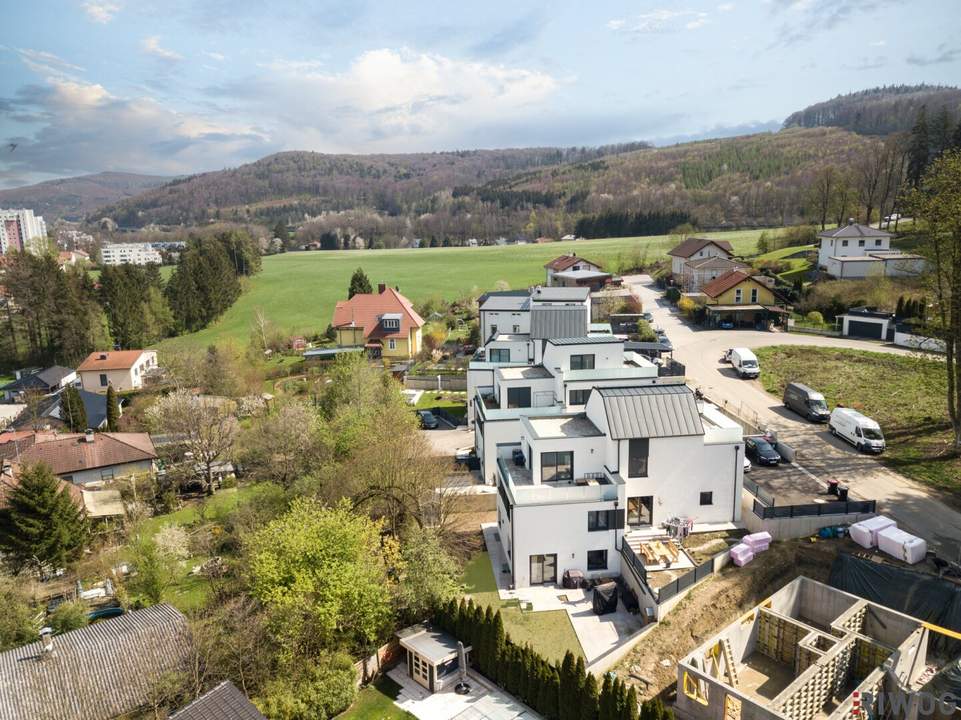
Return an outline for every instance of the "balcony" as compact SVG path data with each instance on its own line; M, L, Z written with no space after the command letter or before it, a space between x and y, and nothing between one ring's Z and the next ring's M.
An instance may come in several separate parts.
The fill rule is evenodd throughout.
M495 410L500 409L499 400L494 390L493 386L479 386L477 389L477 398L483 405L486 410Z
M618 485L623 484L619 477L606 473L587 473L570 481L543 483L535 483L529 468L514 465L510 457L504 457L499 447L498 460L499 481L506 489L516 506L562 503L581 503L613 501L618 499Z

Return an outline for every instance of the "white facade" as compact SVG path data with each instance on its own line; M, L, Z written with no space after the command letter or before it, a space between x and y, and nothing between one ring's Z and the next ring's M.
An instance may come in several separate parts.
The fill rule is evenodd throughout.
M598 265L586 260L578 258L577 262L561 271L556 271L550 267L546 267L546 286L554 286L560 284L554 281L556 273L584 271L599 272L604 273L603 269Z
M863 279L873 277L917 277L925 270L925 259L919 255L901 253L897 251L880 251L854 256L836 256L828 257L822 266L827 274L837 279Z
M833 257L862 257L872 252L890 250L890 237L885 231L880 231L883 235L860 237L821 237L818 258L818 267L827 267L829 259Z
M83 390L105 394L110 385L118 392L125 392L142 388L146 374L158 366L157 352L149 351L140 351L138 356L135 351L92 353L77 370ZM125 359L119 363L114 362L112 356L123 355Z
M43 252L47 234L46 225L42 216L35 216L31 209L12 209L8 210L0 209L0 255L15 251L27 251L35 254Z
M148 243L105 244L101 249L101 260L103 265L112 265L131 264L135 265L162 264L162 258L159 252Z
M713 243L708 243L687 257L671 256L672 266L672 274L678 277L682 276L686 269L686 263L693 260L698 260L715 257L731 258L733 254Z

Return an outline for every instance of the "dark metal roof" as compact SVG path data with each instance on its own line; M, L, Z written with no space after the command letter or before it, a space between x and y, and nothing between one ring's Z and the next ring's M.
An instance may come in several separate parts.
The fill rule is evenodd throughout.
M588 309L582 305L565 306L535 305L531 314L531 326L530 335L532 339L566 338L586 336L589 322Z
M889 232L854 222L848 224L831 230L824 230L818 233L816 237L823 238L856 238L869 237L873 238L880 237L894 237Z
M75 372L73 369L61 366L52 366L35 373L24 374L19 378L7 384L0 389L11 392L34 389L48 390L57 387L63 379Z
M254 706L240 690L229 681L224 681L180 710L170 715L170 720L266 720L265 716Z
M650 438L700 435L704 432L693 391L685 385L654 385L649 386L618 388L595 388L602 398L607 419L609 436L613 439Z
M155 694L157 683L164 674L182 670L190 652L189 630L185 616L168 604L161 604L53 637L53 653L41 659L41 645L39 641L0 654L0 720L26 720L37 718L48 720L108 720L144 707Z
M521 294L507 294L489 293L481 298L479 302L479 311L524 311L529 310L530 300L528 293L526 291Z
M624 343L623 339L610 334L602 335L555 338L548 339L549 343L556 346L584 345L599 344L609 344Z
M539 286L532 291L530 296L532 301L537 302L583 302L590 296L590 288L584 287L547 287Z

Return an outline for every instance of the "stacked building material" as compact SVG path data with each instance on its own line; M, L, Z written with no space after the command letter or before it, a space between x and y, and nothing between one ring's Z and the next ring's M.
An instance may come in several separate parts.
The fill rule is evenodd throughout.
M742 567L754 559L754 553L750 546L744 543L740 543L731 549L731 556L732 560L737 567Z
M768 549L772 538L770 534L766 531L747 535L742 539L742 543L747 545L751 549L753 554L756 555Z
M861 546L868 549L873 548L878 546L878 534L885 529L893 527L896 528L896 522L889 518L879 515L851 525L849 532L852 539Z
M889 555L910 564L915 564L925 559L927 550L926 542L922 539L893 526L884 529L877 533L877 541L879 549Z

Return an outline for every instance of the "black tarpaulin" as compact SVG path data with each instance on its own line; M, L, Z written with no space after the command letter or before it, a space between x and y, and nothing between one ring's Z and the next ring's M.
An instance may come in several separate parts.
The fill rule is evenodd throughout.
M616 611L618 598L617 591L617 585L613 582L594 587L592 601L594 614L601 615Z

